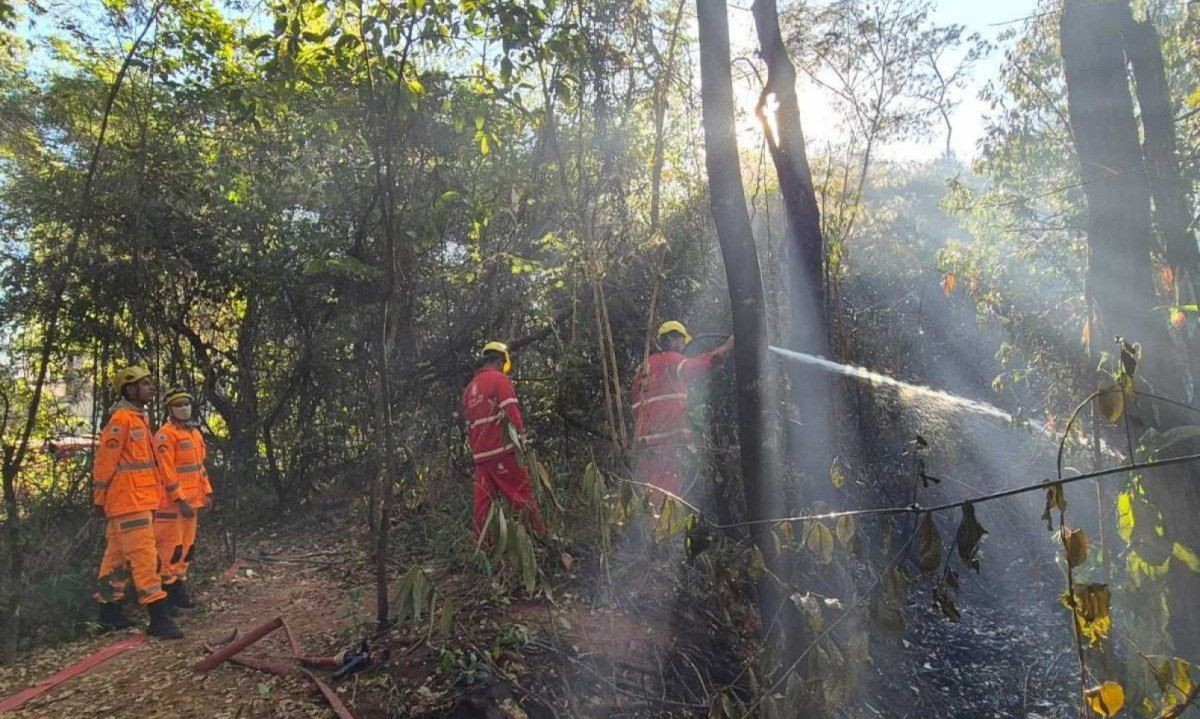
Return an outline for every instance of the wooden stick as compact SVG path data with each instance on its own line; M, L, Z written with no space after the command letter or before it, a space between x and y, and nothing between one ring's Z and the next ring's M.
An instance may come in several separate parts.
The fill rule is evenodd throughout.
M207 672L282 626L283 622L281 617L277 617L263 624L218 650L196 664L193 669L200 672Z

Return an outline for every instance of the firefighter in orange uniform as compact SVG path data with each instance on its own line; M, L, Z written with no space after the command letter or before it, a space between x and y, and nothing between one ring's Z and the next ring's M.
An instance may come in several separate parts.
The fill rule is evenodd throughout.
M518 460L517 452L524 440L525 432L514 387L507 375L512 366L510 354L506 345L499 342L490 342L483 347L481 363L474 376L463 391L461 402L462 415L467 425L468 438L474 459L475 473L473 518L476 537L480 533L496 495L503 497L512 508L523 513L530 529L537 533L545 531L528 473Z
M183 516L174 504L164 499L163 505L155 514L155 530L162 583L172 605L180 609L194 609L195 604L187 590L186 580L196 538L198 521L195 511L212 509L212 489L205 466L206 448L202 435L192 420L193 397L182 387L176 386L167 392L164 401L169 417L153 438L157 460L170 486L178 484L180 494L193 511L191 516Z
M681 352L693 338L679 321L667 321L660 326L657 332L659 351L650 356L646 364L635 377L633 385L634 439L635 446L634 473L639 480L676 495L682 494L684 477L691 452L689 442L692 432L688 410L688 385L724 367L725 355L733 348L733 336L718 348L690 359Z
M172 640L183 636L170 617L170 606L159 576L154 526L154 512L160 507L164 494L183 514L193 514L175 485L167 484L155 461L152 435L144 407L152 400L155 388L151 373L143 367L134 366L119 370L114 380L114 389L119 397L101 434L93 465L93 494L94 514L107 518L106 545L99 571L98 588L95 598L99 604L99 622L113 628L128 628L131 624L119 607L131 580L139 603L146 606L150 619L148 634Z

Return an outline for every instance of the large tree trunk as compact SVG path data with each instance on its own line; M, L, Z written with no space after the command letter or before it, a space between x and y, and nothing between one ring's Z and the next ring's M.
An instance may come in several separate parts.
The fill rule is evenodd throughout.
M1126 50L1133 71L1143 133L1142 147L1154 206L1154 219L1164 256L1173 273L1181 302L1196 302L1196 287L1200 282L1200 252L1191 224L1191 189L1181 174L1174 117L1175 107L1171 100L1159 35L1150 20L1136 21L1125 10L1124 33ZM1192 327L1184 339L1194 380L1194 365L1200 354L1200 333Z
M1090 0L1066 0L1060 30L1070 118L1088 205L1089 266L1087 280L1100 319L1100 337L1119 335L1142 343L1146 355L1137 373L1160 394L1182 398L1186 368L1173 346L1162 313L1154 310L1158 303L1153 284L1151 258L1153 236L1149 184L1139 141L1121 34L1129 15L1128 3L1097 3ZM1148 496L1163 514L1168 539L1192 548L1200 547L1200 531L1194 517L1200 505L1195 470L1186 468L1175 471L1160 471L1143 477ZM1172 636L1178 650L1193 657L1200 648L1200 616L1195 611L1195 600L1200 594L1197 575L1174 561L1167 577ZM1166 407L1160 409L1160 430L1189 420ZM1149 425L1153 416L1144 405L1138 408L1136 420Z
M789 348L821 356L830 356L825 309L823 243L819 208L808 161L796 90L797 75L782 38L775 0L755 0L753 13L762 56L767 65L768 75L758 105L758 112L776 173L788 220L791 241L784 246L786 290L790 315L786 341ZM787 459L789 466L799 467L805 476L819 478L827 473L832 462L834 442L829 421L832 412L835 386L830 375L819 370L788 367L789 400L792 412L802 412L802 431L788 423L787 442ZM771 95L775 100L774 129L770 126L767 108ZM814 498L830 499L819 495L829 484L819 481L807 490L818 493Z
M741 469L748 513L751 520L769 517L780 504L772 475L773 442L769 428L768 400L767 329L762 278L746 205L736 136L727 11L725 0L697 0L704 132L711 209L724 262L737 341L734 352ZM785 597L775 580L765 576L760 587L760 609L764 626L768 625ZM772 572L783 570L774 551L769 524L753 525L752 536Z

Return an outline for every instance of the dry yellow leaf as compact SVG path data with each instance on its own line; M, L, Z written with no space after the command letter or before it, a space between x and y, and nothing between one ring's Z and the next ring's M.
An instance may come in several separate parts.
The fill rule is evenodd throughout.
M1086 560L1088 547L1086 534L1082 529L1065 526L1061 530L1060 534L1067 560L1072 568L1080 566Z
M1086 702L1091 710L1103 717L1114 717L1124 705L1125 695L1122 685L1112 681L1107 681L1099 686L1086 690L1085 695Z

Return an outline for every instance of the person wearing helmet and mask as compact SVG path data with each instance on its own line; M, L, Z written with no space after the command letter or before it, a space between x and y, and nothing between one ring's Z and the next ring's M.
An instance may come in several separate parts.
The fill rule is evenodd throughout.
M181 494L179 484L168 481L156 463L149 422L145 407L153 398L155 387L151 372L140 365L119 370L114 380L113 388L119 397L101 434L93 465L93 501L95 514L107 518L105 551L100 565L96 600L99 604L99 619L102 624L114 628L127 628L131 622L121 613L120 604L131 582L139 603L146 607L150 617L148 634L172 640L183 636L170 617L170 606L159 576L153 514L166 500L187 516L193 513Z
M169 483L179 485L181 495L192 510L211 509L213 505L211 484L205 467L206 449L203 437L192 418L193 398L182 386L175 386L167 392L163 401L168 413L167 419L153 439L157 460ZM181 609L190 609L195 607L186 585L188 567L190 563L197 534L198 520L195 514L184 516L164 498L164 505L155 514L155 529L162 582L172 606Z
M682 494L685 469L690 451L689 442L692 432L688 410L688 385L723 367L726 354L732 349L734 340L731 335L719 348L689 359L682 351L693 340L682 323L673 320L662 323L657 332L659 351L651 355L634 379L632 392L634 420L634 473L639 480L676 495Z
M530 529L538 534L545 531L529 477L517 458L517 452L524 440L525 431L515 390L507 375L513 366L507 345L500 342L489 342L483 348L478 369L462 393L461 408L475 465L473 524L476 537L480 534L495 497L500 496L515 510L523 513Z

